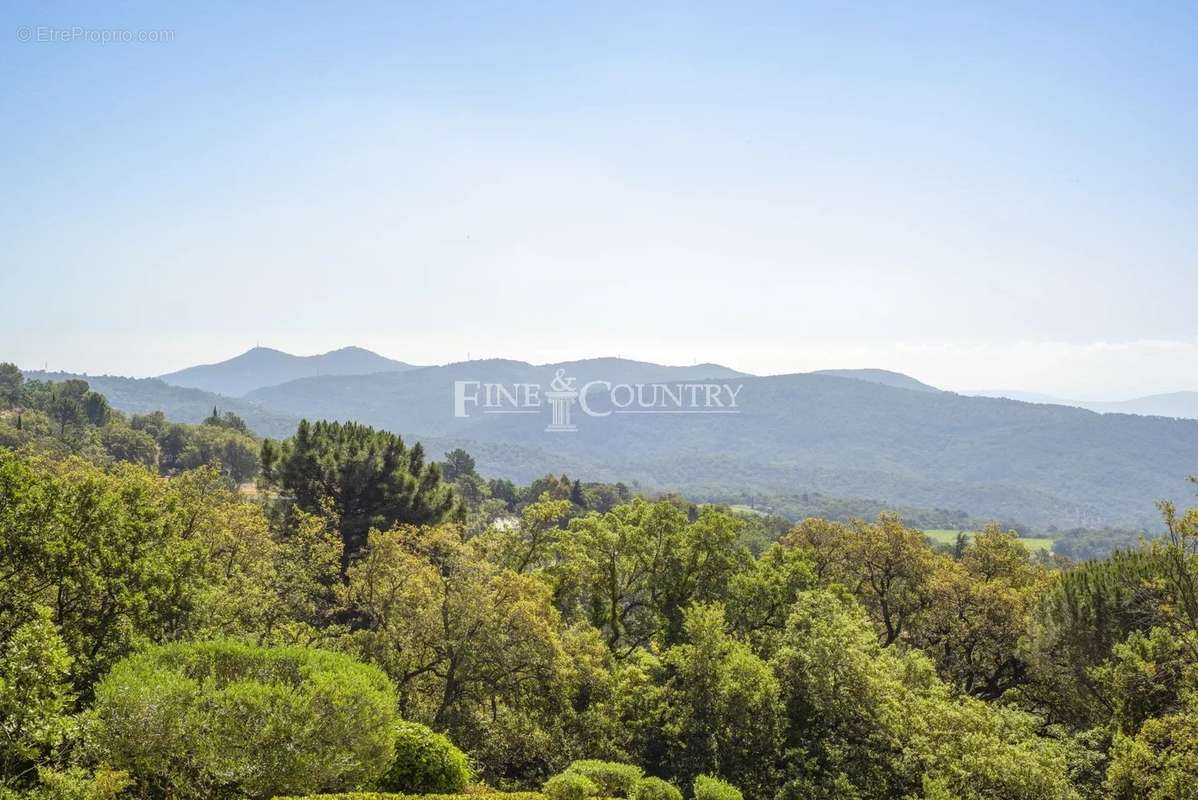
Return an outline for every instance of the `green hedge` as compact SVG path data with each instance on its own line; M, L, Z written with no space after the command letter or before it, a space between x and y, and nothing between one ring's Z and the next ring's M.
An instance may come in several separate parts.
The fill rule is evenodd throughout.
M676 786L662 779L655 777L646 777L639 781L634 789L633 800L683 800L681 792Z
M636 786L643 777L643 772L639 767L628 764L590 759L574 761L565 772L583 775L598 785L601 795L613 798L631 798Z
M548 779L542 787L542 794L549 800L589 800L598 796L601 791L600 786L589 778L579 773L565 772Z
M740 790L734 786L720 779L706 775L698 775L694 782L692 796L694 800L743 800L743 796Z
M451 795L464 790L472 777L467 758L447 737L415 722L401 721L396 726L395 758L388 771L375 787L387 793L421 795L442 794Z

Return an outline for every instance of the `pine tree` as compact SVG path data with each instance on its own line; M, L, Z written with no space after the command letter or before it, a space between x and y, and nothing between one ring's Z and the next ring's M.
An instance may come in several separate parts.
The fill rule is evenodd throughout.
M293 497L299 508L310 513L321 513L325 500L330 500L339 519L344 548L344 566L360 551L371 528L384 530L398 523L424 525L438 524L459 514L459 503L451 485L443 480L439 465L426 462L422 446L418 443L408 449L399 436L355 423L301 420L295 437L278 444L264 443L262 453L264 476Z

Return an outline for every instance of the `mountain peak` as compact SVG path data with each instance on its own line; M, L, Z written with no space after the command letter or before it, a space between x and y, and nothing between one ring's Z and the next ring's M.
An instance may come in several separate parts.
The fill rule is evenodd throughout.
M321 375L355 375L412 369L413 365L390 359L358 346L349 346L318 355L298 356L268 347L256 346L243 353L221 362L196 366L159 376L164 382L178 386L201 389L237 398L257 389L275 385L300 378Z

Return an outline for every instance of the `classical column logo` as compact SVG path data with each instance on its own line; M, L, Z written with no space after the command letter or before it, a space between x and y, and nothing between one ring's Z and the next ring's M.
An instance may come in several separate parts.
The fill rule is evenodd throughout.
M574 432L578 427L571 422L571 409L578 397L579 393L575 387L575 378L564 378L565 369L557 369L554 377L551 382L551 389L545 392L544 396L551 406L552 416L552 422L545 428L545 432Z

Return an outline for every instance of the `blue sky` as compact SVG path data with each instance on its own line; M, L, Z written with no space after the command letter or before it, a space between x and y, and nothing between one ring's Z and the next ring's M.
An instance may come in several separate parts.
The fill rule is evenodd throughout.
M496 355L538 361L613 354L676 363L712 360L760 373L866 366L897 369L950 389L1016 388L1098 399L1198 387L1198 8L1191 4L563 4L304 4L179 8L127 2L110 6L9 4L0 13L0 237L0 357L27 366L145 376L233 355L257 342L304 354L355 343L418 364ZM169 41L99 43L43 39L72 29L171 32Z

